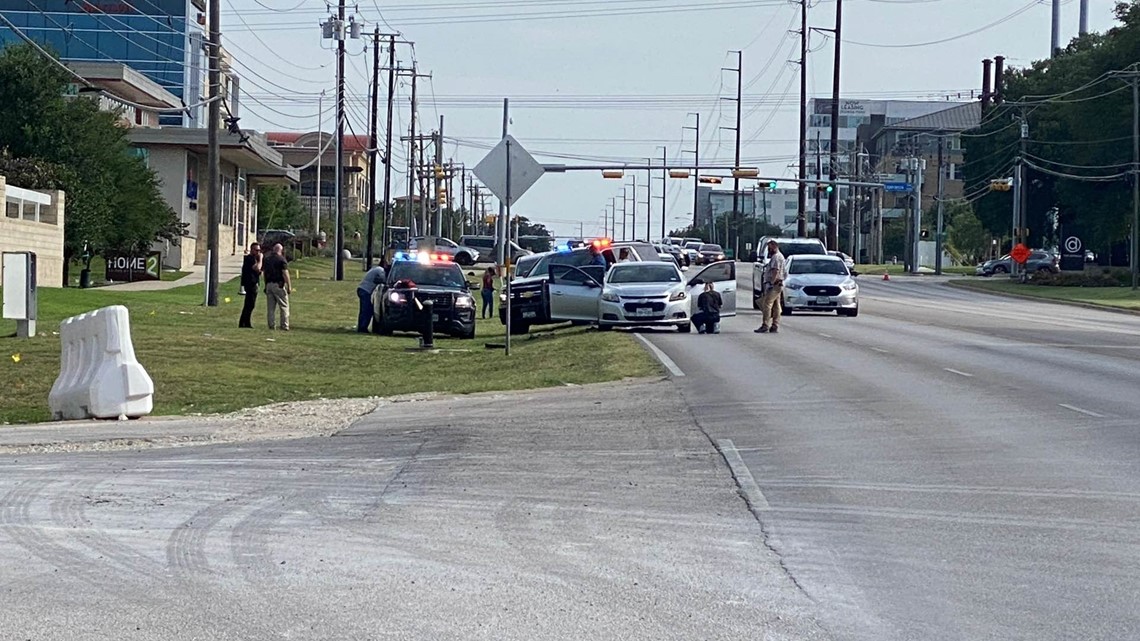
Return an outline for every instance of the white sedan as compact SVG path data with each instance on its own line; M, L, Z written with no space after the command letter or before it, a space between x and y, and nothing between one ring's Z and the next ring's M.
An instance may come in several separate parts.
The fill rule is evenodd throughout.
M722 297L721 317L736 316L736 278L734 261L724 261L708 265L689 278L674 263L648 261L614 264L600 281L587 270L565 265L551 265L548 283L550 318L555 321L586 321L594 323L603 331L615 327L674 326L683 332L691 331L691 317L697 311L696 302L706 282L711 282Z
M852 271L846 266L841 258L821 255L795 255L787 259L788 276L784 285L783 313L787 315L795 311L836 311L838 315L853 317L858 315L859 306L858 301L859 288Z

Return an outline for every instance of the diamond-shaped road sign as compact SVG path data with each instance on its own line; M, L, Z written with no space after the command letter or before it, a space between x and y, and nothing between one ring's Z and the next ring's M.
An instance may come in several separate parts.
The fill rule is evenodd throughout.
M499 200L512 206L544 173L544 167L534 159L517 140L508 135L497 144L474 168L473 172ZM508 147L509 149L510 197L508 203L507 194Z

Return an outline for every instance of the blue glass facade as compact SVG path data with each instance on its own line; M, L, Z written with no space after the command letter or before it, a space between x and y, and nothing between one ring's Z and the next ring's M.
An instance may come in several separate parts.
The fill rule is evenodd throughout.
M192 0L15 0L0 0L0 11L30 38L47 45L65 61L112 61L125 64L153 80L189 105L199 102L205 58L201 45L203 38L198 16L204 12L204 4L196 6ZM161 121L164 125L202 126L198 111L190 116L164 115ZM19 36L6 28L0 30L0 46L20 41Z

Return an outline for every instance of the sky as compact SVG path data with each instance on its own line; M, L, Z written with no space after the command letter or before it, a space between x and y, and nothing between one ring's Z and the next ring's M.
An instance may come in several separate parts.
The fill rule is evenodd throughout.
M798 146L798 36L800 2L785 0L364 0L346 8L369 31L396 32L415 46L397 45L397 60L432 76L420 80L418 90L421 129L435 130L444 116L444 156L472 169L501 136L503 98L511 99L510 132L539 162L592 165L661 159L663 145L670 161L692 162L694 113L700 113L701 164L732 164L735 117L736 73L736 50L743 51L742 166L759 167L763 175L788 175ZM981 59L1005 55L1009 66L1025 66L1049 54L1051 8L1049 0L844 0L841 93L845 98L968 99L981 85ZM222 36L243 80L242 127L265 131L309 131L334 127L335 42L321 39L320 23L337 8L318 0L225 0L222 5ZM545 175L511 210L544 224L559 236L600 235L602 211L630 180L607 179L591 171ZM834 51L832 33L836 6L835 0L810 0L809 96L830 97ZM367 134L371 52L368 39L348 40L346 70L348 133ZM680 228L691 220L693 180L670 179L665 190L668 229ZM393 140L408 133L410 86L407 78L398 85ZM1112 0L1090 0L1090 31L1104 31L1112 26ZM1078 34L1078 0L1062 0L1062 43ZM660 229L661 180L653 182L653 229ZM406 166L406 147L393 153L396 168ZM395 175L393 193L404 194L403 172ZM645 172L639 172L639 201L645 202ZM381 128L386 87L381 73Z

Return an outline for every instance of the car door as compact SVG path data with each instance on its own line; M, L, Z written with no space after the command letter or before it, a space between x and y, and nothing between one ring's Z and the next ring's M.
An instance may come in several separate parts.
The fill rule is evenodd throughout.
M691 306L690 313L694 315L697 311L697 299L702 292L705 283L712 282L716 291L722 296L721 316L736 316L736 292L737 286L734 261L720 261L704 267L688 281L688 292Z
M573 266L556 264L549 267L549 278L547 282L551 320L558 321L562 320L597 321L599 303L602 287L596 280L583 270Z

